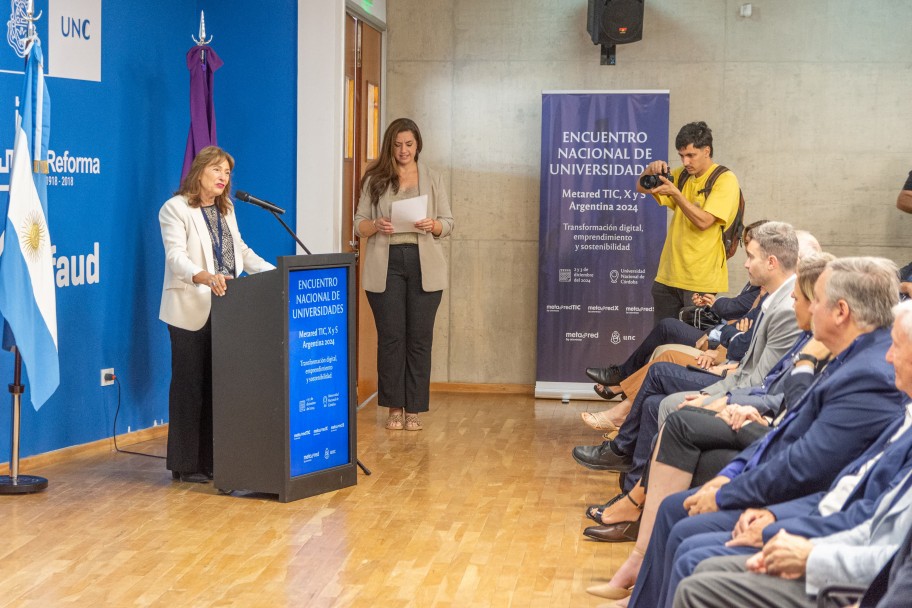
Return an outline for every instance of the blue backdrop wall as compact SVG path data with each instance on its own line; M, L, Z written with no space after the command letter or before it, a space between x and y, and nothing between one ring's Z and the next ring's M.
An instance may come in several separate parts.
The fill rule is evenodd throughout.
M161 204L177 189L189 122L186 53L199 26L199 10L206 10L207 33L214 35L213 46L226 63L216 74L216 108L219 143L236 157L235 186L287 207L294 218L295 164L296 4L290 1L266 0L261 2L160 0L154 3L114 2L107 0L37 0L35 10L45 12L38 29L44 45L52 107L50 149L63 160L48 189L49 225L57 259L57 302L61 384L54 396L36 413L26 395L22 409L21 453L23 457L111 436L118 387L100 387L100 369L114 367L122 388L118 434L167 422L170 355L166 326L157 319L164 264L157 214ZM48 40L55 27L73 37L73 23L91 24L79 30L100 46L100 82L58 76L63 57ZM0 147L8 158L0 164L0 185L7 185L15 103L22 87L22 61L7 44L0 47ZM293 242L268 213L242 204L236 211L245 240L266 259L294 253ZM5 389L0 399L0 462L9 460L10 399ZM12 354L0 351L0 387L12 382ZM95 8L100 16L85 17Z

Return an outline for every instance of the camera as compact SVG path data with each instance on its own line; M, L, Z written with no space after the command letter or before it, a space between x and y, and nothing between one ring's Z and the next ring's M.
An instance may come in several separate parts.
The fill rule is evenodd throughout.
M660 176L670 181L673 181L670 172L653 175L644 175L640 177L639 183L644 189L651 190L659 186L663 183L659 178Z

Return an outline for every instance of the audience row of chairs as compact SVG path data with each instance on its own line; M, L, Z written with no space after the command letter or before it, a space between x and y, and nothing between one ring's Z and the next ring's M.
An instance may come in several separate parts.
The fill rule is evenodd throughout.
M912 301L899 302L900 280L895 263L876 257L835 258L821 251L816 239L782 222L759 222L746 228L744 238L750 284L734 298L695 298L695 307L710 307L722 319L717 325L698 327L679 319L663 319L626 362L587 370L600 397L621 400L608 410L582 415L585 424L608 433L600 445L575 447L573 459L592 470L618 472L621 492L603 504L588 506L584 515L595 522L583 534L602 542L636 542L628 558L607 582L588 588L590 593L636 607L816 606L831 601L836 605L887 606L912 605L912 315Z

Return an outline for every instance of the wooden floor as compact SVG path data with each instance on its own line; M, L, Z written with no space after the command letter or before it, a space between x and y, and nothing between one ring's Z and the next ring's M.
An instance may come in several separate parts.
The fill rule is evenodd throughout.
M598 443L600 436L580 423L579 412L596 410L597 402L562 403L522 396L435 393L421 433L384 430L385 411L370 405L358 414L359 457L374 473L368 477L359 472L358 486L284 505L265 495L221 496L210 485L173 483L161 460L115 453L77 455L67 462L21 472L48 477L50 489L35 495L0 497L0 606L51 607L170 606L456 606L595 606L605 601L585 594L585 587L606 578L626 557L633 545L595 543L582 538L584 506L616 494L616 475L585 470L573 461L569 451L576 444ZM163 438L130 447L162 455Z

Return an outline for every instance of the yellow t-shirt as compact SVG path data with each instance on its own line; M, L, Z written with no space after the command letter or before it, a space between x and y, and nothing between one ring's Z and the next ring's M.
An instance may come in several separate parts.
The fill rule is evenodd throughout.
M718 177L708 198L698 192L704 188L709 177L718 165L714 163L700 178L690 177L685 184L682 193L685 198L717 218L716 225L704 230L699 229L680 211L672 198L667 196L655 196L659 203L671 209L673 214L660 259L656 281L668 286L698 292L728 292L728 272L724 246L722 242L722 232L734 219L739 205L740 189L737 178L731 171L727 171ZM677 185L677 178L684 169L680 167L673 171L673 180Z

